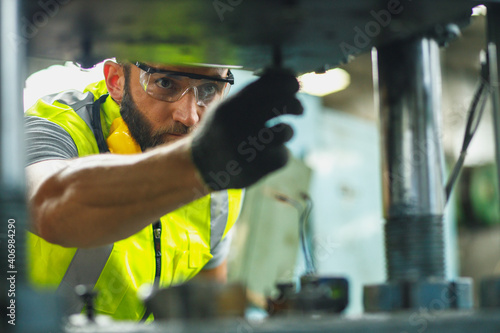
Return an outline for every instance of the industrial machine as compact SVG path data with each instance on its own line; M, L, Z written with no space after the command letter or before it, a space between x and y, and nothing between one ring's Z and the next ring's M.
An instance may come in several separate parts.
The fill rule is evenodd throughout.
M2 318L0 328L11 331L118 332L388 332L497 332L500 328L500 277L482 282L481 308L473 310L471 282L468 278L446 281L443 230L444 210L453 182L445 189L441 138L438 131L441 98L439 48L446 47L468 22L472 8L480 3L470 0L384 0L359 0L355 1L303 0L140 1L126 0L119 1L75 0L30 1L0 0L0 107L0 210L1 222L0 303L2 310L11 308L13 299L4 290L15 289L15 327ZM56 299L30 289L23 277L23 231L27 218L24 196L22 121L22 84L27 68L25 55L62 60L76 60L86 67L111 56L167 62L183 61L240 65L253 70L262 69L274 63L291 68L298 73L321 72L347 62L357 55L371 51L373 55L374 79L379 106L380 132L382 138L383 186L387 280L385 284L365 286L364 301L366 314L358 318L343 318L330 313L314 317L307 310L287 317L278 316L256 323L239 319L221 319L216 316L202 320L170 320L149 325L126 323L81 321L61 324ZM499 85L500 1L486 1L488 30L483 78L488 90L493 104L497 174L500 180L500 89ZM284 289L283 297L314 302L314 294L320 300L325 293L295 295ZM16 230L15 256L9 242L12 228ZM318 286L319 280L305 279L307 285Z

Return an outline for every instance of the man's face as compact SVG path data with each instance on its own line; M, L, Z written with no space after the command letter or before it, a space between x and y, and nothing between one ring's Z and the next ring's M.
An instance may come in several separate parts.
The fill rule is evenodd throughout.
M147 93L141 85L139 78L141 71L137 66L131 64L128 69L125 69L125 83L123 96L120 107L120 111L124 120L127 124L132 135L143 151L149 148L165 143L173 142L180 139L194 130L201 119L207 107L198 105L193 89L191 89L177 101L173 102L168 102L156 99ZM227 69L194 67L172 66L150 65L159 69L179 72L199 74L214 77L226 77L227 73Z

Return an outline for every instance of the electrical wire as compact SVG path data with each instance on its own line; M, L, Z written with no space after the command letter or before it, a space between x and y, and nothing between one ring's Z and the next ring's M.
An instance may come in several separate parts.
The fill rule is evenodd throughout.
M487 67L487 63L483 62L482 65L482 73L481 80L473 97L468 113L468 117L462 146L459 157L451 173L445 188L446 198L446 203L450 199L451 192L463 166L468 147L477 130L486 104L487 98L489 95L489 89L484 89L488 87L487 76L485 73L485 67ZM479 105L479 111L478 112L478 104Z
M307 222L309 221L309 217L313 207L313 203L311 199L307 194L302 192L301 195L302 199L306 202L306 206L301 215L299 222L301 226L301 230L300 234L302 245L304 255L306 264L306 275L312 275L316 273L316 269L315 265L310 249L310 244L307 240L306 236Z
M311 198L304 192L300 193L301 199L305 201L305 208L300 202L285 195L280 193L274 195L275 198L280 201L292 205L299 213L299 235L301 246L302 251L304 258L306 269L305 275L311 275L315 274L316 270L311 254L309 243L306 236L307 222L309 218L313 206Z

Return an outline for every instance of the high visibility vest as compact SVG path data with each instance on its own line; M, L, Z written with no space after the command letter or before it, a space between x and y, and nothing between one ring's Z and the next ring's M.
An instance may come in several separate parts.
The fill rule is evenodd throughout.
M242 191L235 189L213 193L192 202L162 217L156 227L150 225L132 236L109 245L92 249L65 248L48 242L29 232L27 242L28 247L29 277L35 287L55 290L69 294L73 293L72 289L78 284L95 284L94 290L98 293L95 302L95 312L109 315L116 319L125 320L139 320L146 316L144 306L136 294L141 285L154 283L156 276L159 287L166 287L185 282L197 274L212 257L211 251L226 235L236 221L241 207ZM87 86L84 92L70 91L44 97L26 112L26 116L32 116L44 118L60 126L71 135L81 157L102 152L102 140L109 136L111 123L120 116L119 107L110 97L106 97L107 89L104 80ZM83 306L75 296L70 296L68 305L69 311L80 312Z

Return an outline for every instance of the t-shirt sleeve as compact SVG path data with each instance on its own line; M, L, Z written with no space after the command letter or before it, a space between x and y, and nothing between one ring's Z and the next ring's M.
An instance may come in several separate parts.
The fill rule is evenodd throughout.
M210 251L213 256L210 260L204 267L203 269L212 269L217 267L227 258L229 251L233 232L233 228L227 232L225 237Z
M62 127L46 119L34 116L29 116L25 118L25 122L26 166L39 162L47 160L60 159L69 159L78 157L78 150L70 134L65 131Z

